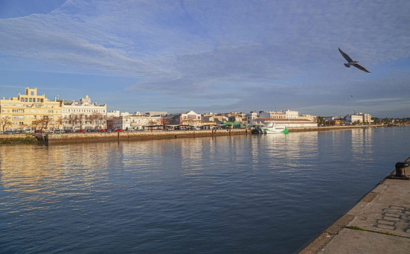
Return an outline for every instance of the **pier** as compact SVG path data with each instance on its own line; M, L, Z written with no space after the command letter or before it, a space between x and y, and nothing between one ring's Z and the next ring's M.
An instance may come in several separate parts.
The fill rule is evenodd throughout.
M388 176L366 195L350 210L340 218L298 253L304 254L311 253L327 253L331 254L358 253L401 253L405 254L410 253L410 188L409 173L404 170L408 169L409 158L406 162L396 163L396 170Z

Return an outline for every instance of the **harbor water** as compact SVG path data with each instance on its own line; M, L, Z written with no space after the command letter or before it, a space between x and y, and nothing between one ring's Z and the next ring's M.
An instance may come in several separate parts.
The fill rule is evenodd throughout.
M410 127L397 127L393 128L361 129L299 133L196 138L126 142L116 142L42 146L34 145L0 145L0 253L228 253L293 253L320 233L350 208L388 174L393 171L396 162L405 160L410 154Z

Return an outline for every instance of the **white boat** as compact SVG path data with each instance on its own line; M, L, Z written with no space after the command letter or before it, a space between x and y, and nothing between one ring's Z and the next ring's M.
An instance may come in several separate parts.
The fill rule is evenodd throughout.
M282 133L288 133L288 129L284 126L286 125L276 125L276 124L272 122L268 122L261 128L267 133L265 134Z

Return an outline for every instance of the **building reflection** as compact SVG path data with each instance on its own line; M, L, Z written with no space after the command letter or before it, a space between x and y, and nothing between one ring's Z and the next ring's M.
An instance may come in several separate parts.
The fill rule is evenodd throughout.
M318 156L318 132L307 132L305 133L277 134L264 135L260 136L254 136L251 141L251 147L250 152L253 165L267 160L272 162L268 164L272 169L281 170L285 168L285 165L277 165L275 161L286 161L286 170L293 168L297 168L301 170L304 168L304 162L307 163Z
M207 174L211 171L216 175L221 173L226 168L238 170L253 170L260 169L260 163L273 170L296 170L315 169L309 164L326 157L326 161L337 161L354 159L365 160L372 157L363 155L372 152L372 129L365 130L357 129L349 131L313 132L305 132L285 134L234 136L228 136L213 138L187 138L163 140L151 140L115 143L117 142L81 144L59 145L47 147L41 146L0 146L0 182L6 190L25 192L45 192L52 189L55 194L68 194L67 190L61 189L79 190L83 193L92 193L95 184L115 184L115 177L127 177L133 181L150 178L154 182L166 177L195 176ZM235 172L224 172L224 174L231 174ZM345 147L352 147L347 152Z
M23 145L9 146L0 146L1 183L6 190L24 192L40 192L44 193L47 189L53 189L59 182L72 181L74 187L77 182L82 184L81 188L84 189L94 181L104 176L103 170L111 163L121 163L121 159L116 156L111 156L113 152L120 149L111 143L98 143L94 144L82 144L44 147L44 146ZM121 154L121 150L117 153Z
M370 154L374 153L373 152L373 151L372 129L371 128L367 129L358 129L352 130L351 145L352 155L355 160L362 161L369 161L373 160L371 156L364 156Z

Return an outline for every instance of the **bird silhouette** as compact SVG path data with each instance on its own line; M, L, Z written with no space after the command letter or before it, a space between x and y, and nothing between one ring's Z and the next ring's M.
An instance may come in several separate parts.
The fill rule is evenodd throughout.
M354 61L345 53L339 48L339 51L344 58L345 58L348 63L344 63L345 66L349 68L351 67L349 66L353 66L365 72L370 73L369 71L362 66L358 64L358 61Z

